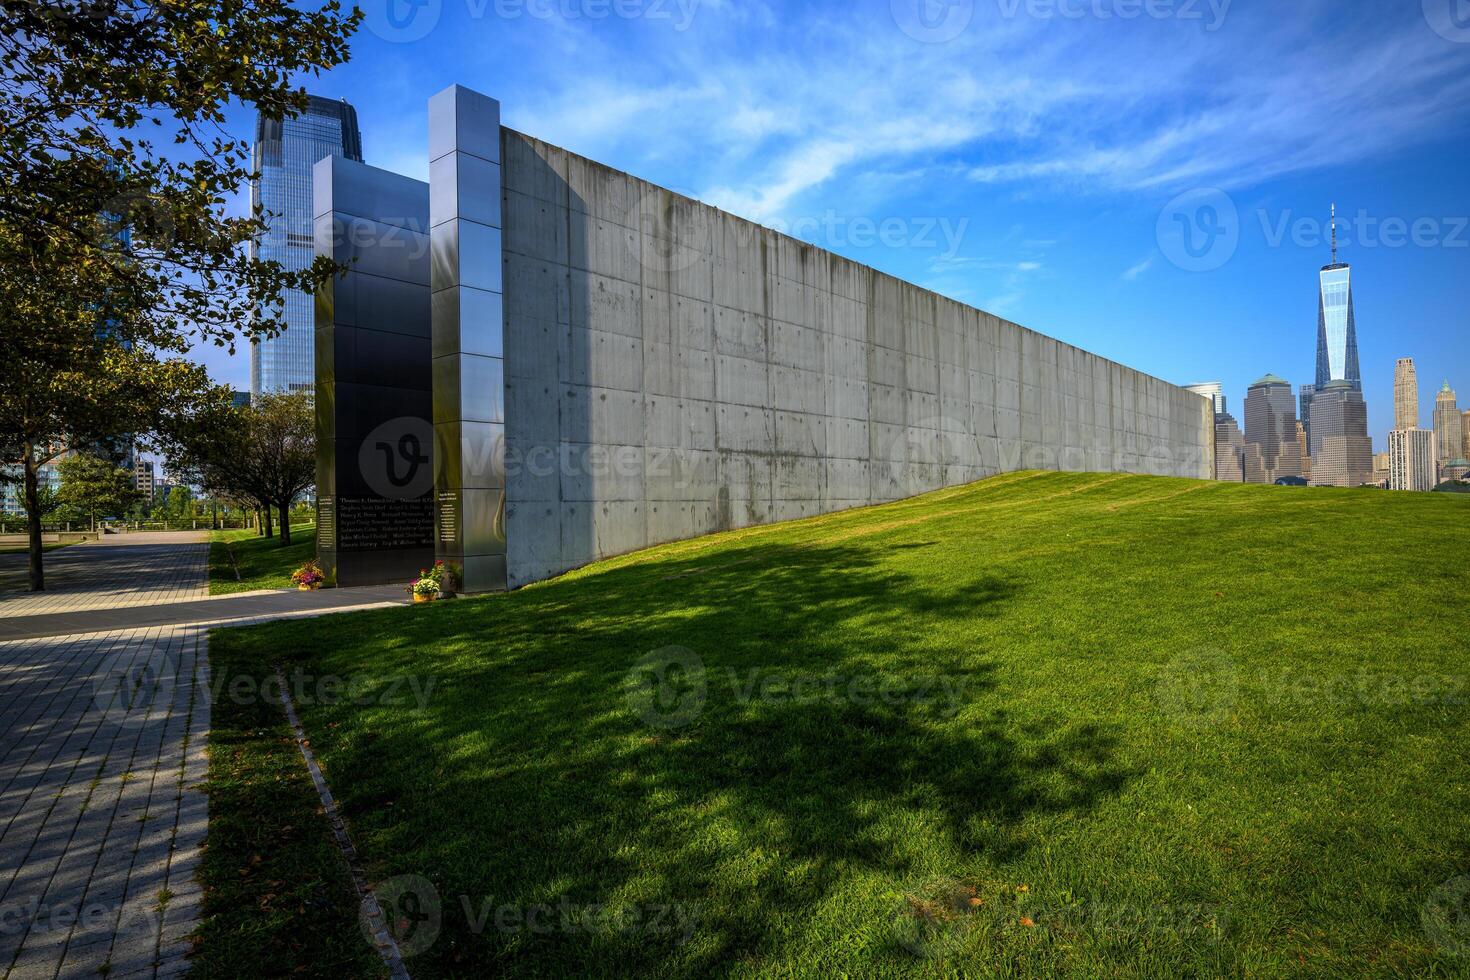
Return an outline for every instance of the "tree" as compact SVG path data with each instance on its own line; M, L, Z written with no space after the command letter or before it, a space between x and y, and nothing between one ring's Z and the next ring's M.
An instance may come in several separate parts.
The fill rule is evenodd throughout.
M210 495L254 501L262 512L265 536L272 536L272 512L279 515L282 546L290 544L290 506L314 484L316 462L315 415L311 396L302 392L260 395L248 407L236 407L219 398L210 409L196 416L187 428L176 430L164 445L170 471L183 474Z
M347 39L363 15L345 14L335 0L315 10L283 0L149 2L145 0L0 0L6 26L0 36L0 270L0 460L21 466L30 534L30 588L44 589L37 470L68 445L92 445L123 433L153 431L193 412L209 390L207 379L180 359L196 338L233 349L239 335L264 336L281 330L280 301L285 289L312 290L335 270L325 258L305 272L290 272L241 248L263 230L262 216L229 217L226 206L248 179L249 144L223 131L224 107L239 102L276 118L301 112L306 91L292 81L346 61Z
M62 458L58 465L61 478L59 497L88 516L92 531L97 530L97 516L117 515L126 511L139 497L132 473L115 465L112 461L88 452L74 452Z

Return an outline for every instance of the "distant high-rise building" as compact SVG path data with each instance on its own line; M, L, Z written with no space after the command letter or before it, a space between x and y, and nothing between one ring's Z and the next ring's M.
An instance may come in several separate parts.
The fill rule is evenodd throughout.
M1227 413L1227 401L1223 391L1223 384L1219 382L1208 382L1183 386L1188 390L1200 395L1211 399L1214 412L1217 416Z
M1316 392L1313 403L1314 423L1312 429L1311 483L1322 486L1357 487L1372 482L1373 464L1372 442L1368 434L1367 409L1362 395L1347 381L1330 381Z
M1390 477L1390 453L1374 453L1374 461L1373 484L1385 489L1389 487Z
M1296 423L1296 434L1302 466L1301 476L1310 482L1312 475L1312 468L1311 445L1307 426L1299 419Z
M150 501L154 498L155 486L155 466L151 460L136 458L134 468L135 488L144 499Z
M1457 406L1456 394L1446 380L1437 396L1433 417L1437 458L1441 464L1446 466L1463 455L1463 418Z
M1435 447L1435 436L1431 430L1416 429L1394 430L1389 433L1390 490L1425 492L1432 490L1437 483Z
M1401 358L1396 361L1395 380L1395 429L1404 430L1419 428L1419 392L1415 365L1412 358Z
M1215 468L1216 480L1224 482L1245 482L1245 448L1244 437L1235 418L1227 413L1218 413L1215 418Z
M1249 388L1245 405L1245 477L1247 482L1271 484L1282 478L1302 478L1303 465L1298 437L1295 403L1290 384L1280 377L1268 374Z
M1310 446L1310 420L1312 399L1317 389L1316 385L1304 384L1299 387L1298 414L1298 421L1304 430L1306 446ZM1309 450L1304 448L1304 458Z
M1351 265L1338 262L1335 211L1333 204L1332 219L1332 263L1322 268L1319 277L1319 323L1315 387L1319 390L1334 380L1344 380L1361 392L1361 379L1351 279Z
M1470 410L1467 410L1462 413L1462 456L1470 459Z
M313 220L313 167L317 161L334 154L356 161L362 161L361 140L355 109L347 102L309 96L307 108L300 116L284 119L258 117L252 167L260 176L250 184L252 213L263 218L267 228L251 246L251 256L276 261L289 271L303 271L311 265L315 254ZM313 391L315 382L314 351L315 340L314 297L304 291L288 290L283 293L282 319L286 329L274 336L251 343L251 394L276 391Z

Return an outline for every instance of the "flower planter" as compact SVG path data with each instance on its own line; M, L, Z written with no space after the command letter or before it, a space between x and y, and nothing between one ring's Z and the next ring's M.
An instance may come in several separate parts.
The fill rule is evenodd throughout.
M436 601L438 596L434 594L413 593L413 604L431 603Z
M299 591L307 592L312 591L316 591L320 589L320 584L299 584L297 587Z

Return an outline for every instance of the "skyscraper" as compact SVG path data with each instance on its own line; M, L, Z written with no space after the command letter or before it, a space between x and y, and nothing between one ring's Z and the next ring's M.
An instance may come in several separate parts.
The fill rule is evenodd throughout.
M1223 391L1223 384L1219 382L1206 382L1183 386L1188 390L1207 398L1211 399L1216 416L1227 413L1227 401Z
M310 267L314 257L313 216L313 168L316 162L332 154L361 162L361 140L355 109L348 103L308 95L308 106L300 116L284 119L258 117L252 167L260 176L251 183L251 212L265 219L265 232L251 245L251 256L279 262L286 270L300 271ZM275 391L312 391L315 379L314 297L304 291L288 290L283 295L285 329L274 337L251 344L251 395Z
M1389 432L1390 490L1425 492L1433 490L1437 483L1434 443L1434 432L1417 429L1396 430Z
M1245 480L1245 448L1244 437L1234 417L1227 413L1220 413L1215 416L1215 477L1218 481L1239 483Z
M1319 327L1315 387L1319 390L1334 380L1345 380L1361 392L1361 379L1351 283L1351 266L1337 261L1335 203L1332 213L1332 263L1322 268L1319 278Z
M1419 416L1419 394L1415 364L1412 358L1401 358L1396 362L1395 379L1395 429L1405 430L1418 428Z
M1357 487L1372 482L1374 465L1371 439L1368 434L1366 404L1361 394L1346 381L1338 380L1329 383L1315 393L1313 404L1311 483L1321 486Z
M1297 431L1296 408L1290 384L1282 378L1268 374L1249 387L1245 410L1245 482L1272 484L1283 478L1302 478L1303 468Z
M1437 458L1441 466L1446 466L1462 456L1463 444L1463 420L1457 405L1456 394L1446 380L1437 396L1433 417Z
M1312 399L1317 389L1317 385L1309 384L1302 384L1299 389L1299 399L1298 420L1304 431L1308 444L1310 444L1310 423Z
M1462 413L1462 456L1470 459L1470 410L1467 410Z

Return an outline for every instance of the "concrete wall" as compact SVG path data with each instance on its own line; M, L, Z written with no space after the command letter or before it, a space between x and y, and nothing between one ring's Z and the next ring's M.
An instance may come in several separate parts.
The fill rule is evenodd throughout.
M501 130L505 345L506 535L510 586L516 587L614 554L725 529L808 516L909 496L1021 468L1170 474L1205 479L1213 477L1213 411L1208 399L510 130Z

